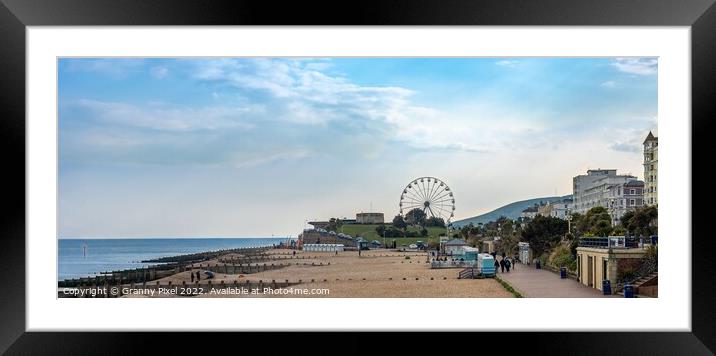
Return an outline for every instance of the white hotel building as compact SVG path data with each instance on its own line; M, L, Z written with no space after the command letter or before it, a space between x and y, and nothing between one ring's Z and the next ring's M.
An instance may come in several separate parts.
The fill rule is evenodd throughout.
M617 175L616 169L598 169L596 170L588 170L586 175L578 175L573 178L573 211L581 214L585 214L590 209L597 206L601 206L607 209L610 213L614 224L618 223L621 216L627 211L643 206L644 202L644 182L631 175Z

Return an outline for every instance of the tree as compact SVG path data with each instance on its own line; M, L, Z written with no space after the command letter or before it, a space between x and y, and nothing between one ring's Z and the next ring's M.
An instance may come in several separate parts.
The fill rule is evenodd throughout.
M597 236L607 236L611 233L612 229L612 218L607 209L601 206L597 206L592 208L586 213L584 218L588 227L588 231L592 233Z
M612 218L606 208L599 206L592 208L583 215L578 213L572 214L572 225L573 231L577 237L592 236L607 236L612 233L613 229L612 222Z
M584 215L579 213L572 213L571 219L572 232L578 237L582 236L589 231L589 227Z
M393 220L392 223L393 226L399 229L405 229L407 226L407 224L404 219L401 215L396 215Z
M631 210L630 210L623 214L620 220L620 225L628 234L633 235L634 231L630 229L630 223L631 223L635 213L635 211Z
M375 228L376 233L380 236L383 237L383 236L388 237L400 237L404 235L403 231L393 226L381 224Z
M327 226L326 225L326 230L331 231L337 232L340 228L342 226L343 222L341 219L334 218L330 218L330 219Z
M536 256L540 256L546 251L550 249L554 244L558 243L567 231L567 221L554 217L537 215L521 232L521 236L524 241L529 242Z
M433 216L431 216L431 217L427 219L425 225L428 226L441 227L445 227L445 221L441 218Z
M650 236L658 233L658 209L654 206L649 206L643 208L637 209L632 212L631 211L626 213L622 216L621 223L624 228L633 236Z
M379 236L384 237L382 236L387 236L386 231L386 226L382 224L380 225L378 225L375 229L376 232Z
M407 213L405 219L407 223L413 225L424 226L427 218L426 214L422 209L418 208L414 208Z

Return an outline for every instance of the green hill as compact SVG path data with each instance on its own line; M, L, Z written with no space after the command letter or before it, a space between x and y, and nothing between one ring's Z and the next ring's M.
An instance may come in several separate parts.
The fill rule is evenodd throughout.
M537 198L521 201L511 203L487 213L477 216L453 222L453 226L458 228L471 223L476 226L479 223L485 223L497 220L501 215L511 219L515 219L521 216L522 211L527 208L536 204L562 200L562 199L571 198L571 194L565 196L557 196Z

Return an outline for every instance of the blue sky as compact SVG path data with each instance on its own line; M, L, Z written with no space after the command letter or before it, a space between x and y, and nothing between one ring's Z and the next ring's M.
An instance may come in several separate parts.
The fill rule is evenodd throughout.
M592 168L611 168L643 178L640 144L650 129L657 135L657 58L291 58L83 59L59 59L59 199L60 237L225 236L297 235L306 219L351 216L360 211L377 210L392 218L397 212L401 189L416 176L436 176L451 186L456 198L456 219L473 216L514 201L549 195L571 193L571 177Z

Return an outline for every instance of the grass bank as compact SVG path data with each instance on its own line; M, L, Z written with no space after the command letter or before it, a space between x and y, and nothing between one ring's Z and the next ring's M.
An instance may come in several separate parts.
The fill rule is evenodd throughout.
M502 279L498 276L496 274L495 278L507 291L513 294L515 298L523 298L523 296L517 291L507 282Z
M360 236L369 241L376 240L383 242L383 236L377 235L376 228L380 225L376 224L345 224L338 231L354 236ZM411 237L407 238L399 237L386 237L385 239L386 243L392 243L393 240L396 240L397 245L414 243L416 241L422 241L427 243L432 242L438 242L440 233L441 234L445 235L446 229L441 227L428 227L428 237ZM407 229L409 231L420 232L419 228L411 227Z

